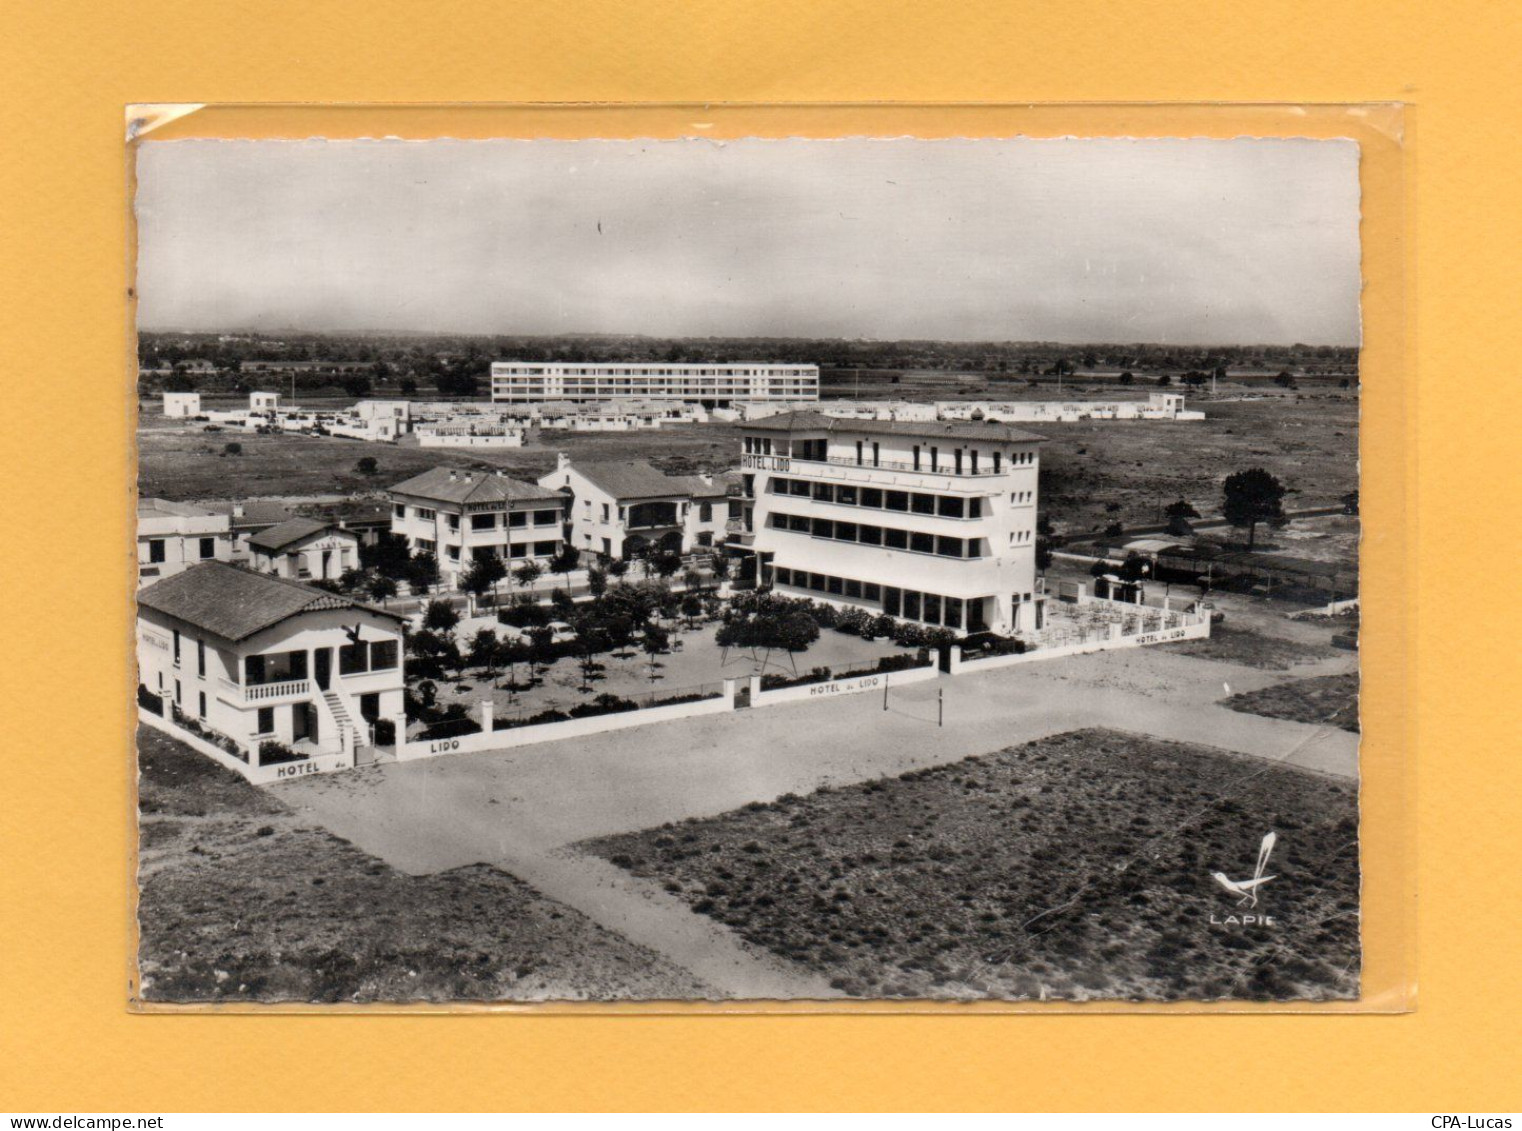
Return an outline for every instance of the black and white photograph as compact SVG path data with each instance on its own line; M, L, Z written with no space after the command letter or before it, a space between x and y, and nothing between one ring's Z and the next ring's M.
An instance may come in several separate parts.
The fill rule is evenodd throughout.
M145 141L135 147L137 879L136 1004L690 1002L1317 1003L1360 999L1359 695L1360 148L1343 139L857 138L825 140Z

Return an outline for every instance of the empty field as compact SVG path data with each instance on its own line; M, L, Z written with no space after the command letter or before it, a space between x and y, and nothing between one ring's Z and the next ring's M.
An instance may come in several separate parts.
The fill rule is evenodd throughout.
M1359 677L1357 673L1298 679L1253 692L1234 695L1221 701L1223 705L1237 711L1304 723L1333 725L1354 733L1359 732Z
M703 996L703 985L649 951L628 942L501 871L481 864L423 877L409 877L325 831L303 825L276 799L154 730L139 731L140 799L139 905L141 993L152 1002L641 999Z
M1329 999L1356 996L1359 964L1357 814L1354 788L1345 783L1208 749L1089 729L894 778L751 805L731 813L588 842L582 847L656 882L748 939L827 977L852 996L1104 999ZM1240 878L1251 874L1261 838L1272 828L1279 842L1257 914L1274 916L1272 926L1226 923L1243 909L1210 878L1215 870Z
M1161 508L1182 496L1203 513L1219 512L1222 480L1233 471L1260 465L1280 478L1290 490L1284 504L1291 509L1332 504L1357 487L1357 396L1335 389L1300 393L1256 392L1253 398L1198 402L1208 419L1194 422L1110 421L1043 423L1034 429L1044 436L1040 492L1042 512L1070 531L1098 531L1111 522L1133 525L1161 521ZM535 432L526 447L498 452L466 452L292 434L262 436L239 431L203 432L200 425L170 425L151 408L143 414L139 435L139 487L142 494L177 499L226 498L234 481L242 497L315 495L374 491L437 465L502 467L518 477L534 478L553 467L557 450L577 459L647 459L670 471L717 470L738 465L740 428L729 423L681 424L650 431L619 433ZM899 389L871 395L915 396L926 401L943 395L943 388ZM357 460L367 455L377 459L380 473L368 478L354 471ZM241 455L222 454L228 441L241 445ZM1285 552L1296 553L1305 548L1286 544Z

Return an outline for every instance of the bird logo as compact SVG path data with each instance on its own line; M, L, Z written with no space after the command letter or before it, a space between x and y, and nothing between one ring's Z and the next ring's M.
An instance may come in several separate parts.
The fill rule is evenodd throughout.
M1276 877L1272 875L1264 875L1268 861L1276 842L1276 834L1271 830L1262 839L1253 876L1249 879L1233 880L1220 871L1211 873L1212 878L1229 893L1239 897L1237 906L1257 907L1260 887Z
M350 641L352 645L358 645L361 641L362 624L356 623L353 628L343 627L343 630Z

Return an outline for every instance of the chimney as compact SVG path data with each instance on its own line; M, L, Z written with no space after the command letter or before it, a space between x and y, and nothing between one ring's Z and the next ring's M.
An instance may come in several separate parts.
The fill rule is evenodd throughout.
M506 474L504 470L500 468L495 470L495 475L499 478L506 478Z
M563 470L569 468L571 464L571 458L567 453L561 452L557 452L557 470Z
M452 482L457 480L457 474L454 469L450 469L449 474L449 478Z
M237 518L241 518L245 516L244 504L240 502L234 502L232 508L232 517Z

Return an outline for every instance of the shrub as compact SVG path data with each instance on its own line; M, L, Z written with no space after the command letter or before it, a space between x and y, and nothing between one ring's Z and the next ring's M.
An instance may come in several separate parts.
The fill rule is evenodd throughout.
M389 719L377 719L374 724L374 742L378 745L394 745L396 741L396 727L394 721Z
M897 620L886 614L879 614L870 622L870 630L864 629L863 635L872 638L891 638L895 636L898 628Z
M839 611L833 627L840 632L858 635L863 635L870 626L874 618L866 610L856 607Z
M240 442L229 442L224 445L223 454L226 455L236 456L242 454L242 447Z
M273 740L264 740L259 747L259 759L261 765L276 765L307 760L307 755L298 752L280 742Z
M149 691L146 686L140 683L137 689L138 702L140 706L160 716L164 714L162 697Z

